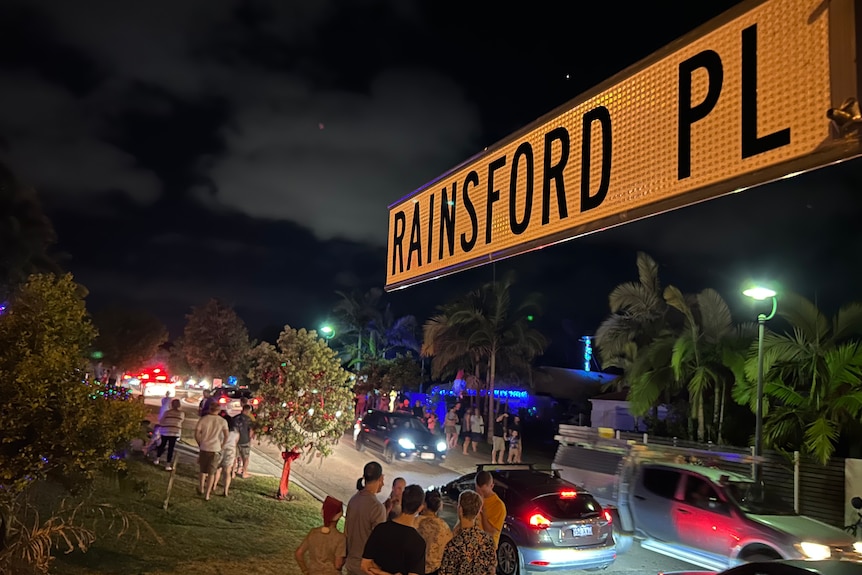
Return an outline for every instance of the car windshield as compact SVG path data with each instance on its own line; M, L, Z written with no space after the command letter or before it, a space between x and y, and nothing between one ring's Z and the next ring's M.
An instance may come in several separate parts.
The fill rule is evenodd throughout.
M400 430L410 430L427 431L427 429L417 418L404 418L392 417L392 428Z
M726 485L726 491L741 509L747 513L766 515L794 515L795 513L791 505L772 491L764 488L762 484L748 481L729 481Z
M588 494L578 494L573 497L564 497L557 493L553 493L535 498L534 501L542 512L556 519L584 519L598 516L602 510L601 506Z

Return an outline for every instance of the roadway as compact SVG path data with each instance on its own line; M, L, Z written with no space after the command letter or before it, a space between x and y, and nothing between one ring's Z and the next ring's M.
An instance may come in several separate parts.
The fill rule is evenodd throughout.
M351 433L344 435L330 457L303 457L293 462L291 469L291 482L321 500L328 494L346 503L356 492L356 481L362 474L362 469L368 461L375 460L382 464L388 486L395 477L402 477L410 484L416 483L427 489L441 486L466 473L474 471L477 463L489 462L488 453L462 455L460 450L450 453L445 463L439 466L420 462L387 464L376 454L369 451L357 452L354 445ZM692 566L685 562L642 549L636 543L629 552L619 555L615 563L606 570L606 574L637 575L657 575L663 572L693 570ZM253 443L249 469L252 474L269 475L280 478L282 467L281 450L264 439ZM184 409L188 414L186 426L190 428L184 435L184 441L194 444L191 431L196 421L197 398L183 402ZM540 455L532 457L528 454L523 459L530 462L547 464L551 461ZM451 523L454 516L452 509L444 509L441 515ZM160 398L146 398L147 405L159 405ZM385 488L380 495L381 501L388 497L389 490Z

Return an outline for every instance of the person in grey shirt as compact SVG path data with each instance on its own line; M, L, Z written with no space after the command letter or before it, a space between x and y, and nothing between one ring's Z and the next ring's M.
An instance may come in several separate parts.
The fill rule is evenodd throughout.
M367 541L372 531L377 525L386 521L386 513L384 505L379 501L377 494L382 491L385 481L381 465L376 462L369 462L364 466L363 477L357 480L357 492L348 503L345 521L345 533L347 541L347 552L346 567L349 575L366 575L361 566L362 555Z

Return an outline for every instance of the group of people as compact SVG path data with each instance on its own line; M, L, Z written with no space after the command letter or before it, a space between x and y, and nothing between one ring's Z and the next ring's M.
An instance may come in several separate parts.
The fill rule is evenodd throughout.
M343 513L343 503L329 496L323 503L324 526L311 530L295 552L296 560L304 574L339 575L345 566L349 575L495 575L497 564L496 551L506 514L505 504L493 490L493 478L488 471L477 472L474 489L461 492L458 502L458 520L452 528L438 514L442 506L442 496L437 490L425 491L419 484L407 485L403 478L394 479L389 497L384 504L377 498L386 483L382 467L378 462L368 462L363 469L363 477L357 481L357 493L348 501L344 534L338 531L337 524Z
M231 480L237 476L247 479L252 439L254 434L252 423L252 409L246 400L242 402L241 412L232 417L206 392L198 407L200 418L197 423L194 435L199 448L199 492L207 501L221 476L225 477L223 495L228 496ZM163 456L166 456L165 470L171 471L173 467L175 447L181 437L186 415L181 408L181 401L167 392L163 398L151 445L144 448L145 453L154 453L153 463L159 465Z

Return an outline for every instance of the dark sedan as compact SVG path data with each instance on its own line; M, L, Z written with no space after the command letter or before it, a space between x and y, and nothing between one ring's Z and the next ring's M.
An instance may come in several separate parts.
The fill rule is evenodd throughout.
M355 445L358 452L367 449L379 452L387 463L395 461L425 461L431 463L439 463L445 460L448 446L443 438L430 432L422 420L406 412L389 412L369 410L359 423L355 436Z

